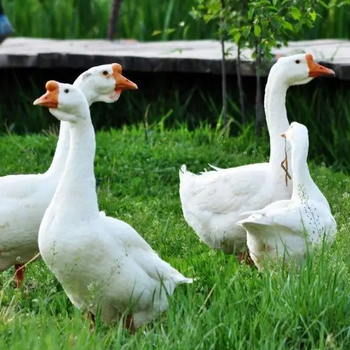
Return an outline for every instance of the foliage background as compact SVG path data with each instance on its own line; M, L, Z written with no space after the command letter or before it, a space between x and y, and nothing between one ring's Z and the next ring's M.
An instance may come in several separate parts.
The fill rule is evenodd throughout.
M16 35L29 37L70 38L106 38L109 16L112 0L2 0L6 12L16 30ZM167 1L157 0L149 0L135 1L125 0L121 2L120 18L116 33L116 38L131 38L142 41L185 39L202 39L215 37L216 28L214 23L208 24L195 20L191 14L191 10L197 6L197 0L171 0ZM322 17L317 18L315 28L311 29L305 29L302 33L303 39L328 38L348 38L350 34L350 11L348 6L339 7L335 6L329 11L323 9L320 13ZM163 34L155 35L160 30ZM329 0L329 4L337 1Z
M146 117L150 124L162 122L165 128L177 128L185 124L190 130L204 124L217 129L222 127L221 112L221 77L209 76L173 74L153 75L143 73L133 74L126 72L127 76L137 82L140 87L136 94L125 94L118 105L118 112L114 106L108 106L108 113L99 105L93 106L94 123L97 129L113 127L120 127L125 124L144 124ZM340 170L350 171L350 153L347 146L350 141L349 127L350 123L350 104L348 84L334 79L316 79L311 83L304 86L290 88L287 98L289 119L299 121L307 125L310 131L310 154L313 159L323 162ZM22 36L60 38L106 38L111 4L111 0L28 0L2 0L5 10L16 31L15 35ZM154 0L132 1L123 0L121 4L120 15L115 38L130 38L143 41L154 40L205 39L217 37L217 23L197 19L192 15L200 0ZM42 93L47 77L72 82L81 71L73 70L19 70L1 70L0 119L0 132L26 133L53 130L57 123L47 116L40 110L33 110L32 101ZM243 85L246 92L245 100L247 106L248 124L244 127L241 122L239 99L239 94L235 77L228 77L228 112L231 134L245 139L248 148L258 147L266 142L266 138L258 139L254 137L253 129L256 82L250 78L244 78ZM305 27L298 35L290 31L290 39L343 38L350 38L350 6L333 6L329 11L321 7L312 29ZM336 3L341 4L341 0L330 0L329 4Z

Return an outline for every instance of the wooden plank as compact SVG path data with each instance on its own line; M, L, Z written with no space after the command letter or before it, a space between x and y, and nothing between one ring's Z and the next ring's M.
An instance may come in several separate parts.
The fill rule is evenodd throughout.
M62 40L23 38L12 38L6 40L0 47L0 68L22 68L26 67L49 68L64 68L68 67L86 69L92 66L112 62L117 62L123 65L124 69L132 71L151 72L173 72L221 74L221 51L219 42L212 40L153 42L140 42L129 40L114 41L102 40ZM350 40L334 40L328 39L326 40L316 40L292 42L286 47L275 49L273 53L285 56L297 53L308 52L312 53L316 59L335 70L338 78L350 81ZM255 72L254 64L251 58L251 50L246 49L242 53L242 72L244 76L254 76ZM236 74L236 68L234 63L237 53L236 46L229 42L225 44L228 51L227 64L227 74ZM267 75L269 68L267 66L262 75Z

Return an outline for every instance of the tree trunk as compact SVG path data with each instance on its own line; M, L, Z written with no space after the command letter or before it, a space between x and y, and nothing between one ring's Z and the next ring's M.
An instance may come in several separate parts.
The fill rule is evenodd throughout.
M109 40L113 40L115 31L116 26L117 28L118 18L119 12L122 0L113 0L111 10L110 18L109 23L108 34L108 38Z
M237 49L236 72L237 70L237 81L239 92L239 98L241 113L241 117L242 123L244 126L247 122L246 112L245 105L245 96L243 87L242 83L241 68L241 62L240 58L241 50L241 44L238 44Z
M247 117L245 105L245 95L243 87L241 71L241 52L242 44L239 42L237 46L237 58L236 65L237 77L237 81L239 92L239 100L241 112L241 117L242 125L245 125L247 122ZM241 22L242 18L246 17L247 16L248 8L248 0L244 0L240 1L241 4L240 8L240 12L238 24L239 29L243 28L242 27L242 23Z
M226 71L226 67L225 46L225 29L226 31L225 24L225 20L223 15L221 15L221 21L220 19L221 29L221 36L220 40L221 44L222 58L221 63L222 73L222 116L223 120L224 132L226 132L228 126L227 123L227 92ZM221 0L221 10L223 13L225 6L224 0Z
M261 70L262 66L261 61L261 53L259 47L259 42L257 41L255 45L255 49L257 54L256 61L256 95L255 106L256 120L256 124L255 131L256 135L260 135L261 133L262 126L264 121L264 112L262 99L261 84Z
M226 72L226 65L225 50L225 46L224 39L222 36L221 40L222 56L222 61L221 59L222 65L222 114L224 129L225 132L226 130L228 125L227 124L227 91Z

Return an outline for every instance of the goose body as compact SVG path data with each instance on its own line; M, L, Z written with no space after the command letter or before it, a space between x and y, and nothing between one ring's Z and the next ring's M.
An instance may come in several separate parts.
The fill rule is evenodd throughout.
M19 175L7 176L0 179L0 230L1 234L0 239L0 271L3 271L14 265L20 265L24 264L34 257L38 250L37 237L39 225L45 211L54 193L55 187L57 183L56 179L42 174L36 175Z
M273 170L268 163L251 164L247 170L247 166L203 172L200 176L187 171L185 167L180 170L182 207L185 219L199 236L202 241L213 249L218 249L230 254L244 251L246 246L246 234L241 230L233 229L240 218L240 213L251 210L253 204L255 208L264 207L267 203L286 198L291 192L291 184L286 186L282 170L278 169ZM192 193L192 198L185 197L188 193Z
M264 259L267 256L272 259L285 256L287 262L293 259L297 261L304 257L307 251L309 242L311 247L323 242L324 237L329 245L334 239L336 231L336 222L330 211L329 203L310 176L307 164L308 140L308 133L305 125L293 122L284 136L292 145L293 191L291 199L274 202L262 209L243 214L250 216L236 223L247 231L247 244L251 258L259 269L263 269Z
M285 173L280 164L285 158L285 146L284 141L279 135L289 127L285 105L286 92L289 86L304 84L319 76L328 75L334 75L333 71L314 62L312 55L308 54L300 54L292 56L280 58L270 71L266 87L264 103L267 123L270 139L270 158L268 163L253 164L227 169L216 168L198 175L192 173L183 165L179 171L180 183L180 196L184 218L197 234L201 240L211 248L222 250L226 253L235 254L246 251L246 234L244 229L236 225L243 212L260 209L272 202L290 198L292 191L292 181L285 181Z
M11 175L0 177L0 271L3 271L14 265L19 268L33 258L38 251L38 233L41 220L54 194L65 165L70 144L70 134L68 122L61 122L58 141L54 157L50 168L43 174ZM116 101L120 95L120 86L128 85L128 80L121 75L121 66L116 64L109 64L92 68L80 75L74 83L86 96L89 105L97 101L110 102ZM17 276L17 286L19 287L24 277L24 270L19 270ZM135 87L130 84L130 88Z
M39 248L44 261L60 282L72 303L80 309L90 311L94 316L100 309L102 322L109 323L119 320L121 316L127 314L132 326L136 328L154 318L168 307L168 294L172 294L177 285L183 283L191 283L192 279L187 278L160 258L143 238L128 224L99 212L96 191L93 165L95 152L95 136L88 107L80 91L72 86L55 82L47 82L48 94L55 95L56 90L58 98L57 108L51 108L50 112L60 119L69 121L71 132L71 145L65 169L51 203L46 211L39 230ZM36 103L45 106L44 99L39 99ZM70 96L61 93L66 89L70 90ZM70 114L73 109L74 115Z

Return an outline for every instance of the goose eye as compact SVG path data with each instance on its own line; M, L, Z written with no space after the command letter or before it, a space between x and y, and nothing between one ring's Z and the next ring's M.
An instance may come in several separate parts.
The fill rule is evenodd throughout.
M300 63L300 60L296 60L295 63L298 64Z
M67 93L69 92L69 89L65 89L64 92Z
M108 75L108 71L103 71L103 75L106 76Z

